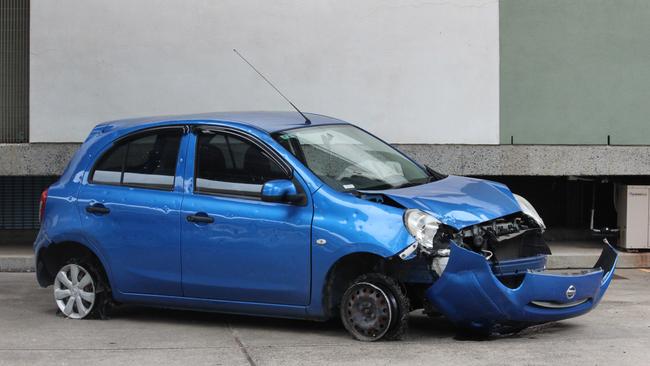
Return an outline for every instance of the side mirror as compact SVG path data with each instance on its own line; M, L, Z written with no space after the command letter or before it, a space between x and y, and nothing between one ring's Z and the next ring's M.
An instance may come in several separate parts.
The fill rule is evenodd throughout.
M269 202L294 203L300 203L304 201L306 197L305 197L304 193L299 193L296 187L292 181L284 179L279 180L272 180L265 183L262 188L261 195L262 201Z

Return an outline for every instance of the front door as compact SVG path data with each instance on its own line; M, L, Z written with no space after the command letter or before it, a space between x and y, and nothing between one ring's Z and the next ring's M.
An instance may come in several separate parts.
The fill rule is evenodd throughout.
M182 177L176 178L176 171L182 167L182 160L178 159L183 132L181 126L142 132L119 141L104 153L89 175L88 182L83 184L78 195L78 208L86 236L97 246L106 258L112 271L113 290L118 292L182 296L180 261L180 211L182 199Z
M290 172L266 146L249 136L221 130L198 130L189 145L190 157L186 171L194 173L182 205L181 218L182 224L182 267L184 296L191 297L235 301L299 305L306 305L309 301L310 279L310 230L313 211L310 198L305 206L260 201L260 194L263 183L273 179L291 179ZM294 177L294 184L302 184L298 178Z

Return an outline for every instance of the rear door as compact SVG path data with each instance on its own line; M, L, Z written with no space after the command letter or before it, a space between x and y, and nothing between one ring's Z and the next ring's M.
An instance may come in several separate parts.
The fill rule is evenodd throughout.
M192 139L188 156L196 157L188 159L188 176L195 172L187 181L190 185L182 206L182 257L183 287L185 296L223 300L298 305L308 304L310 285L310 235L313 210L310 197L305 205L262 202L260 196L262 186L266 181L274 179L292 179L289 168L267 147L252 137L233 131L199 130ZM300 190L304 185L298 176L293 180ZM202 217L200 223L191 217Z
M113 289L125 293L133 293L181 296L180 243L180 211L182 199L182 159L180 159L185 127L166 127L143 132L121 139L103 153L91 171L87 182L82 185L78 197L78 208L84 227L84 234L98 246L108 261L112 271Z

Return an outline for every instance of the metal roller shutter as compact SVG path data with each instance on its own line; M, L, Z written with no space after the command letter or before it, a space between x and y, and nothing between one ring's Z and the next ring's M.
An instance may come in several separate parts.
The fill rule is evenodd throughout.
M0 143L19 143L28 142L29 116L29 24L30 4L29 0L0 0Z
M41 192L50 185L57 180L57 177L47 176L0 176L0 230L7 229L39 229L38 217L39 201Z

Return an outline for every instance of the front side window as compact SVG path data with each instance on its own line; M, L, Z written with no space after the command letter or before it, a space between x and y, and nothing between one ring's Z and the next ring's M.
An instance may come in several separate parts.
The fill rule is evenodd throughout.
M171 190L173 186L182 131L181 129L164 129L153 132L140 134L136 137L120 142L103 155L92 174L91 179L92 183L118 184L148 188L167 189Z
M341 191L358 190L375 190L399 188L426 183L432 179L428 172L385 143L360 129L350 125L327 125L299 128L274 134L274 138L305 164L315 174L326 183L332 187Z
M212 193L256 197L260 196L262 185L269 180L290 178L283 168L262 149L248 140L228 133L206 130L199 133L197 146L196 163L196 178L195 183L196 191L202 193Z

